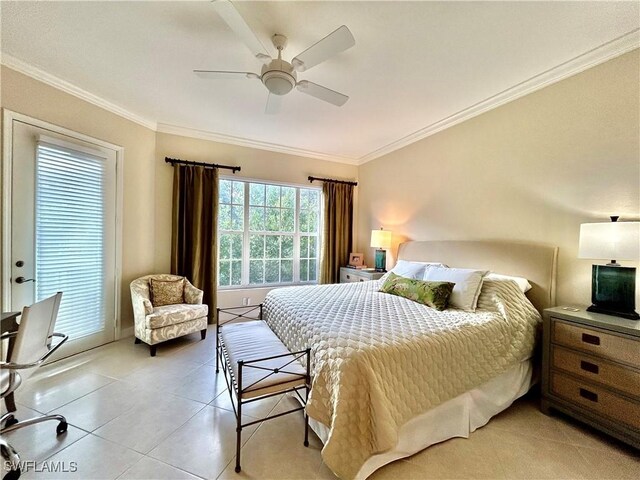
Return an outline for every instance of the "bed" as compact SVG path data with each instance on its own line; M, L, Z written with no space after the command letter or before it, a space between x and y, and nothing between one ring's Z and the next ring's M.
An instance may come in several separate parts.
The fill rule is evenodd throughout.
M440 262L452 267L481 269L528 278L532 286L527 300L514 282L485 280L475 314L451 308L440 312L407 299L378 292L380 281L345 284L281 288L269 293L264 303L265 319L271 328L292 352L311 346L313 384L307 408L312 427L324 444L322 455L324 463L342 479L365 478L378 468L397 459L411 455L435 443L457 436L467 436L528 391L532 381L532 357L542 309L555 305L556 247L510 242L430 241L404 243L399 246L398 259L414 261Z

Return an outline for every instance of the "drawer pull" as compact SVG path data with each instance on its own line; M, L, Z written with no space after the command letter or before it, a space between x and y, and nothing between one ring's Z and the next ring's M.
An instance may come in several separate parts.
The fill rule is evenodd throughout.
M582 341L589 344L596 345L600 345L600 337L593 335L585 333L582 333Z
M599 372L599 366L590 362L582 360L580 364L581 369L591 373L598 374Z
M351 276L350 275L346 275L347 280L348 279L351 279Z
M598 401L598 394L595 393L580 387L579 392L580 396L590 401L597 403Z
M362 282L365 280L361 278L359 281Z

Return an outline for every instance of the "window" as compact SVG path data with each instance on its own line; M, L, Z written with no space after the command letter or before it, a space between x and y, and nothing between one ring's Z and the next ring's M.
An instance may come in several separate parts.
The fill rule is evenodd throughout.
M224 178L220 180L219 201L219 262L218 283L220 287L238 287L317 282L319 256L320 206L320 189L244 181Z

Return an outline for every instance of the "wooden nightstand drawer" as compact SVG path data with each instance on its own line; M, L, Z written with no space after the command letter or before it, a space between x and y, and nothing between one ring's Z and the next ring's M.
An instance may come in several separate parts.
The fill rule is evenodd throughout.
M562 370L573 374L586 380L590 380L613 388L638 398L640 401L640 371L629 367L613 363L588 355L569 350L558 346L552 346L551 362L552 368Z
M551 389L552 393L574 404L580 405L599 414L603 415L637 430L640 430L640 404L639 404L615 394L602 387L596 386L588 382L582 382L560 373L553 372L551 376Z
M600 357L622 362L636 367L640 366L640 350L638 342L630 339L596 330L563 322L552 318L552 337L551 339L553 343L584 351Z
M554 307L544 310L543 343L542 390L541 410L549 415L553 409L569 415L640 449L640 322L609 315L594 313L581 308Z

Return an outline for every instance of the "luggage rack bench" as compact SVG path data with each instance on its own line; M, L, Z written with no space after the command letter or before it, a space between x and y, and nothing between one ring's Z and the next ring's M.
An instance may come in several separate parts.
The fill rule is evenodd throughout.
M216 375L222 366L236 420L236 462L235 471L240 473L241 434L243 428L298 411L304 411L309 395L311 381L310 372L310 348L291 353L263 320L263 304L216 309ZM242 423L242 407L246 404L280 395L286 393L295 393L302 406L246 423ZM304 445L308 447L308 417L305 412L305 428ZM302 389L306 393L303 398Z

